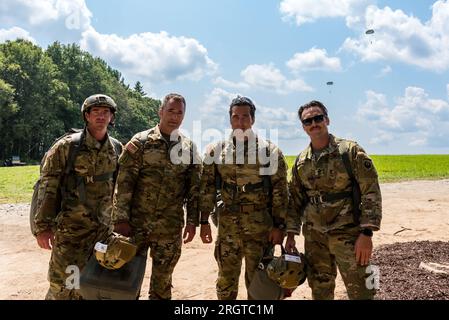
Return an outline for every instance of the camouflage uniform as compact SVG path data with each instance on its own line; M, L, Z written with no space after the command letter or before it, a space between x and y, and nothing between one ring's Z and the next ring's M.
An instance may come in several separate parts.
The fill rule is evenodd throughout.
M361 266L356 263L354 244L362 228L369 228L375 231L380 228L381 216L381 196L377 173L372 161L361 147L355 142L338 138L330 135L330 142L328 147L324 149L317 160L310 145L298 157L296 164L292 170L292 180L289 187L291 197L286 231L298 234L302 224L302 229L305 240L305 254L309 265L308 272L308 280L314 299L333 299L337 265L340 271L350 299L372 299L375 292L366 288L366 266ZM333 194L351 191L351 181L343 162L341 154L342 150L348 150L352 170L361 190L361 212L360 223L356 224L353 215L353 205L351 196L328 202L312 201L317 196L325 194Z
M199 186L202 168L201 159L193 143L183 135L178 135L178 141L171 144L163 137L158 126L151 129L136 134L126 146L119 160L120 168L114 198L113 218L114 224L124 222L129 223L140 254L146 254L149 247L152 260L152 271L149 295L150 299L171 299L172 275L181 253L182 237L182 229L184 225L184 215L183 204L187 208L187 223L198 226L199 222L198 203ZM170 156L182 152L182 163L173 163Z
M247 289L268 244L268 236L274 224L277 228L285 222L288 199L286 164L284 157L278 147L271 143L266 146L259 142L252 148L245 147L244 154L244 164L236 164L236 149L233 139L211 145L206 154L200 192L201 196L200 207L201 212L211 212L216 204L216 179L218 174L221 184L221 197L224 205L218 216L218 234L214 254L219 268L219 272L216 286L218 299L223 300L236 299L238 292L238 285L243 257L246 265L245 282ZM264 153L268 151L272 163L275 159L274 174L270 175L272 188L272 213L269 209L269 190L264 186L264 180L259 171L263 167L258 156L257 161L253 165L248 159L255 159L260 147ZM214 163L208 164L206 159L214 159ZM232 163L228 164L226 159L232 159Z
M76 291L66 288L66 279L72 272L66 273L66 268L71 265L76 265L81 271L93 251L94 244L102 238L109 229L112 205L112 198L114 186L113 175L117 168L118 157L115 153L110 136L102 145L85 129L83 135L84 137L74 163L74 170L76 175L71 174L67 177L64 186L61 185L68 156L72 135L68 135L56 143L49 151L42 168L42 179L39 191L38 208L35 218L36 228L36 235L52 228L55 232L55 238L49 265L48 279L51 284L45 299L76 299L81 298ZM57 191L62 187L61 210L58 211ZM104 176L100 181L90 181L89 177ZM54 212L59 212L55 217Z

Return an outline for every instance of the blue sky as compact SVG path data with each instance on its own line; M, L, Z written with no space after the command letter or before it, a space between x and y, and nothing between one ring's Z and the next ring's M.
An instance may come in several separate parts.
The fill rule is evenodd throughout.
M212 137L201 136L209 127L223 132L229 125L227 110L230 100L237 94L249 96L256 104L256 129L278 130L278 137L268 131L266 137L276 141L286 155L295 155L307 145L308 140L299 124L296 113L299 106L313 99L321 100L329 109L331 123L330 131L337 135L358 141L369 153L384 154L449 153L449 1L410 0L383 1L367 0L221 0L110 1L88 0L2 0L0 7L0 42L22 36L44 47L56 40L66 43L77 42L84 49L121 71L127 83L133 84L140 79L149 97L161 98L169 92L179 92L187 98L187 113L183 127L203 149ZM366 29L373 29L375 34L365 35ZM329 81L334 81L332 87L325 84Z

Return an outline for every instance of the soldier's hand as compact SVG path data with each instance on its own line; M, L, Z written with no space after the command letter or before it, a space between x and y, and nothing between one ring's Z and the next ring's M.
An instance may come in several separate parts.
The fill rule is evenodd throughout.
M356 259L357 263L358 263L363 266L368 265L369 261L371 257L373 246L372 242L372 238L363 234L360 234L356 241L355 246L355 251Z
M269 241L274 244L282 244L284 237L284 232L277 228L273 228L270 232L269 237Z
M53 246L54 242L54 234L52 230L47 230L42 232L36 236L37 242L40 248L51 250Z
M114 231L126 237L129 237L131 234L131 228L128 222L121 222L114 225Z
M210 224L202 224L200 228L200 236L203 243L211 243L213 240L211 232L211 228Z
M286 242L285 243L285 248L287 252L288 253L292 253L290 254L296 253L298 252L296 246L296 242L293 233L288 233Z
M196 231L196 226L191 224L187 224L184 229L183 237L184 241L184 245L185 244L192 241L195 235Z

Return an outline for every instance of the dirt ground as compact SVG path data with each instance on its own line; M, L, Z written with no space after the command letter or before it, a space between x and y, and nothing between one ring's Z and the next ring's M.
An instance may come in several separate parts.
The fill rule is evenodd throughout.
M420 241L424 240L449 242L449 180L417 181L383 184L381 186L383 198L383 217L381 231L375 233L373 240L376 249L380 246L399 242ZM0 205L0 299L6 300L13 299L43 299L48 287L46 277L50 252L39 248L29 230L28 219L29 206L26 204ZM202 244L198 234L192 242L184 246L182 255L173 275L173 299L216 299L215 290L215 283L217 272L217 266L213 256L213 244L208 245ZM306 282L295 291L290 299L311 299L311 292ZM151 261L149 260L143 285L141 299L146 299L149 286L149 277L151 270ZM340 276L337 278L336 299L346 299L346 292ZM242 272L238 299L246 299L246 294ZM303 240L300 236L297 240L298 248L302 251ZM449 265L449 261L445 261L444 265Z

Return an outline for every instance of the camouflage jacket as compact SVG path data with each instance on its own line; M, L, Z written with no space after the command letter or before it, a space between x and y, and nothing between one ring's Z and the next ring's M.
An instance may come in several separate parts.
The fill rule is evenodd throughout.
M252 146L245 146L243 152L239 153L231 137L227 140L215 143L209 146L203 161L204 168L202 177L200 193L200 211L210 213L216 204L216 194L217 190L216 179L218 174L221 181L221 197L224 204L224 212L227 212L227 208L243 205L259 205L269 207L269 196L264 188L259 188L249 191L244 189L245 185L259 185L263 183L263 175L268 175L271 181L272 191L272 217L265 222L277 226L285 223L288 202L287 169L285 158L279 148L272 143L257 139L256 143ZM241 192L236 192L225 185L239 186ZM240 159L238 154L244 154ZM259 221L264 221L261 216Z
M289 185L290 199L287 226L287 231L298 234L302 223L321 232L342 228L346 225L354 223L352 199L349 197L330 202L312 204L309 198L324 194L328 194L351 191L351 181L343 162L339 147L342 143L349 152L349 158L353 173L361 189L361 209L360 226L376 230L380 228L382 205L381 194L376 170L372 161L363 149L355 142L335 137L330 134L330 142L328 147L320 154L318 160L314 156L311 145L298 155L297 166L292 167L292 179Z
M199 226L198 198L200 181L202 169L201 159L192 141L179 133L177 137L178 141L173 141L171 145L163 137L158 126L148 130L138 133L127 143L119 160L120 168L117 180L114 196L113 219L114 223L123 222L129 222L132 228L138 232L170 235L180 231L184 225L184 212L183 207L185 203L187 214L187 223Z
M104 144L100 144L85 128L84 137L74 163L74 170L76 174L65 177L66 185L62 186L65 168L68 157L72 135L68 135L57 142L48 152L42 167L42 178L39 189L38 208L35 216L36 230L37 234L53 227L60 219L67 218L75 221L78 217L90 216L94 220L106 225L110 224L114 183L112 177L106 181L89 181L89 177L112 173L117 170L118 157L115 152L111 141L112 137L108 137ZM82 196L76 176L85 181L84 185L85 189ZM61 196L61 210L59 211L58 193L61 187L66 191ZM84 202L79 199L85 195Z

